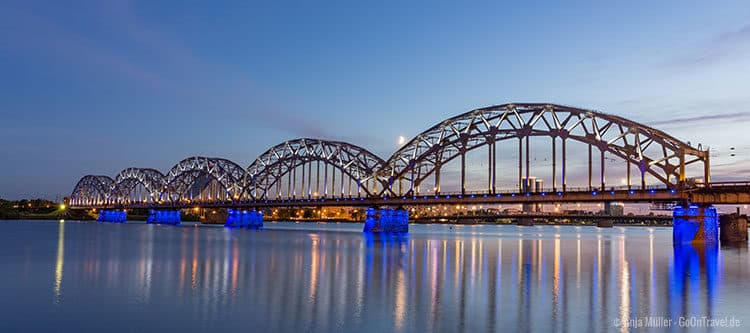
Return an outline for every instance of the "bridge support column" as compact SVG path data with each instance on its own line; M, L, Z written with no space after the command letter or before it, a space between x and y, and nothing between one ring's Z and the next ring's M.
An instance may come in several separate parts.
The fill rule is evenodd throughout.
M718 215L715 208L709 205L701 205L690 204L682 206L676 206L673 211L673 244L696 243L718 243L719 239L718 219Z
M228 209L227 219L224 227L232 227L252 229L263 229L263 212L261 211L252 210Z
M407 210L402 208L392 209L394 208L382 208L380 209L371 207L366 210L366 217L363 232L375 232L398 233L403 233L408 232L408 226L409 214Z
M125 223L127 219L127 211L123 210L106 210L102 209L99 213L97 220L99 222L123 223Z
M181 212L178 210L159 210L151 209L148 216L147 221L148 224L155 224L176 225L180 225L181 221Z

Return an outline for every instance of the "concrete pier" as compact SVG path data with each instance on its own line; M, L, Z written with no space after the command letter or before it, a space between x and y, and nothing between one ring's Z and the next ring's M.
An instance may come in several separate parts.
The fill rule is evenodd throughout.
M718 216L715 207L708 205L687 205L683 206L676 206L673 211L673 244L698 243L718 243L719 239Z
M99 213L97 220L99 222L123 223L125 223L127 219L127 211L121 210L108 210L102 209Z
M227 212L227 219L224 227L232 227L254 229L263 229L263 212L261 211L252 210L228 209Z
M177 225L181 225L181 212L178 210L157 210L151 209L148 216L147 221L148 224L156 224Z
M407 210L401 208L397 209L389 208L379 209L372 207L366 210L366 218L363 232L370 232L403 233L408 232L408 220L409 214Z
M748 225L747 216L735 213L729 214L721 215L719 219L720 227L720 240L722 244L727 243L739 243L748 241Z

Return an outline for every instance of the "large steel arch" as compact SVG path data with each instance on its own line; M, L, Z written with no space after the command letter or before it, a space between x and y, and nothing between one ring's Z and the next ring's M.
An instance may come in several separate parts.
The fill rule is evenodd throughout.
M74 188L70 201L72 205L80 206L93 205L107 204L111 202L111 194L115 184L114 180L108 176L98 175L86 175L80 179Z
M268 198L270 192L276 184L280 184L281 178L299 166L311 162L320 162L333 167L356 181L357 193L363 192L368 196L374 194L373 188L364 185L377 186L368 181L374 180L374 174L385 165L385 161L365 148L343 142L306 138L302 138L284 142L273 147L262 154L246 169L246 191L251 198L257 199ZM308 196L310 187L308 183Z
M388 184L388 188L381 191L381 195L395 194L394 182L406 183L407 193L419 192L419 184L431 174L435 180L435 192L440 193L440 167L455 158L462 158L460 189L465 193L465 171L463 166L466 152L484 146L488 146L490 163L488 173L487 192L495 192L495 148L496 142L512 139L519 139L519 157L523 139L526 139L526 166L525 177L529 179L528 138L535 136L551 137L552 151L556 152L555 144L560 141L564 156L566 140L575 140L600 149L603 159L606 152L625 160L628 168L628 184L630 184L629 168L632 164L640 170L642 186L645 187L644 175L649 174L669 187L685 186L685 165L703 162L705 182L709 182L709 152L697 149L661 131L624 118L595 111L551 104L503 104L474 110L442 121L415 137L390 157L384 168L377 173L377 177ZM562 173L562 189L566 188L565 163L563 158ZM524 178L522 167L519 162L519 184L520 188ZM553 188L557 179L553 175ZM552 175L556 172L553 164Z
M235 163L229 160L221 158L214 158L195 156L184 159L179 162L166 174L167 198L173 201L175 200L188 199L183 197L194 183L200 177L205 176L218 182L223 188L226 193L225 197L230 200L237 200L241 198L243 189L244 173L244 169Z
M148 196L147 201L154 202L162 200L164 192L167 190L167 183L166 176L157 170L149 168L126 168L119 173L115 178L115 184L112 195L118 203L124 202L136 188L140 183L147 190Z

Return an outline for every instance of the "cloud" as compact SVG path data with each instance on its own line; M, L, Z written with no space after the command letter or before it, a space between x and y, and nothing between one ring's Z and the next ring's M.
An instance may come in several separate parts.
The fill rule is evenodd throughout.
M731 181L744 180L748 178L748 174L750 174L750 161L747 159L740 159L728 161L723 162L725 163L712 163L711 174L712 181Z
M132 43L154 53L151 59L159 61L161 69L167 67L177 73L193 73L198 70L208 73L213 72L219 69L195 56L191 48L178 42L154 24L145 23L139 19L131 0L115 0L102 3L100 10L102 17L106 17L106 24L110 25Z
M260 121L277 129L302 137L329 139L333 138L335 134L311 119L307 118L302 112L295 114L284 112L281 109L274 108L257 112L255 119Z
M86 67L93 65L102 67L124 75L141 83L153 87L159 87L165 85L165 79L160 75L141 66L128 58L99 46L93 41L70 31L50 20L24 11L11 8L1 8L0 13L0 20L2 24L0 34L4 42L4 47L11 51L25 50L35 52L41 55L56 57Z
M164 65L178 73L190 73L192 82L219 82L217 89L208 92L204 91L205 87L192 85L188 83L181 84L178 88L187 96L202 94L206 97L216 98L220 94L225 102L233 101L232 106L226 105L224 112L236 114L238 107L251 109L246 119L288 133L294 137L305 137L327 139L339 139L333 129L297 110L293 112L277 101L282 98L275 98L273 93L267 91L254 80L250 74L239 74L237 70L199 58L194 54L189 46L184 45L154 24L140 20L131 1L127 0L112 1L102 7L102 14L109 18L111 23L134 43L139 44L154 52ZM214 96L206 96L207 94L215 94Z
M699 44L692 53L672 60L668 65L682 69L700 66L708 66L731 60L735 58L739 58L750 50L750 23L740 28L719 34Z
M653 126L674 125L683 126L687 126L708 121L723 121L727 122L738 121L745 121L750 119L750 112L737 112L733 113L727 113L681 118L674 118L663 120L649 122L648 125Z

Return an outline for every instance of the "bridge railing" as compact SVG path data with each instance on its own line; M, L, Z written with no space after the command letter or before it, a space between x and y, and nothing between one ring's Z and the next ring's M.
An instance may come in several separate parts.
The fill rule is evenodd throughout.
M579 192L602 192L601 186L592 186L591 188L587 187L566 187L564 191L562 187L552 188L543 188L539 190L523 191L519 191L518 189L510 190L498 190L493 193L496 194L515 194L536 193ZM625 185L617 186L606 186L604 191L624 191L631 190L636 191L647 190L666 190L671 188L663 184L661 185L648 185L645 189L641 189L640 186L629 186ZM474 191L466 191L462 194L468 195L476 195L493 194L484 190L476 190ZM454 191L448 192L442 191L438 194L441 196L446 195L462 195L461 191ZM436 195L433 193L421 193L417 196L430 195Z

